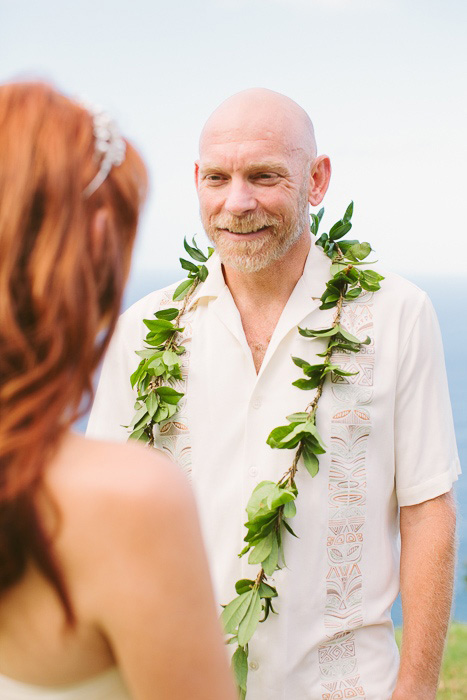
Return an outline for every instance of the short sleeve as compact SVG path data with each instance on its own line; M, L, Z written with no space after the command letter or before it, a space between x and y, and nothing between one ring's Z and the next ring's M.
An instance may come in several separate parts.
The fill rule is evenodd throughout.
M138 366L139 360L135 353L135 347L139 346L124 314L120 318L105 357L87 427L86 436L96 439L124 442L128 439L129 433L127 426L133 418L136 393L131 387L130 376Z
M433 306L424 293L420 308L403 348L399 364L395 402L395 458L396 490L399 506L413 505L434 498L450 490L460 471L440 330Z

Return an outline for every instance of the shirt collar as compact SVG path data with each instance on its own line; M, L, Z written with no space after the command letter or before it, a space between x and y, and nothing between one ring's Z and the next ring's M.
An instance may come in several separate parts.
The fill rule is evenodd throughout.
M222 270L222 266L219 256L216 251L215 251L205 264L208 270L208 276L204 283L201 284L195 292L190 302L188 310L190 310L202 299L217 298L223 291L226 286Z
M313 302L321 296L329 277L330 260L319 246L312 242L310 250L306 260L303 273L294 290L293 295L300 296ZM209 273L205 282L199 286L190 302L189 310L193 308L200 300L217 298L224 290L226 285L222 269L222 265L218 254L215 251L206 263ZM318 306L314 302L313 307Z

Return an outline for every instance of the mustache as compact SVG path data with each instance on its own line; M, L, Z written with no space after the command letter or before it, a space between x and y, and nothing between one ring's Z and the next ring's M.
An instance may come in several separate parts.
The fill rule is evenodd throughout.
M250 213L239 217L224 213L211 218L210 223L212 227L219 229L227 229L233 232L240 233L247 233L256 231L263 228L276 226L281 223L281 218L261 213Z

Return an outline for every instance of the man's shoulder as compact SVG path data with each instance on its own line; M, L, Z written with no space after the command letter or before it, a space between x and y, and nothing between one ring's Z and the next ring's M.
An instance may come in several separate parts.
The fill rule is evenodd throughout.
M374 296L375 302L380 305L385 311L388 307L397 312L405 312L410 309L412 312L417 313L428 299L427 294L413 282L406 278L394 272L378 267L376 271L385 277L381 282L381 289Z
M153 318L154 314L162 308L177 304L172 299L174 292L181 280L179 280L163 288L151 292L134 303L121 314L119 321L119 326L131 326L142 323L142 319L147 318Z

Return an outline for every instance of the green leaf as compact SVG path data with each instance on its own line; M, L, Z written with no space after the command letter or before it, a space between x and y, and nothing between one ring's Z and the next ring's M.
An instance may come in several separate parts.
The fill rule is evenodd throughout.
M262 581L259 587L259 594L261 598L271 598L276 597L278 596L276 588L269 585Z
M313 213L310 214L311 220L310 230L312 234L316 236L318 232L320 223L324 213L324 208L321 208L318 212L317 214ZM324 234L326 237L327 238L327 234Z
M273 545L273 541L276 536L274 531L272 531L262 540L258 543L250 553L248 560L248 564L259 564L268 557L271 551Z
M357 288L350 289L345 295L345 299L348 300L352 300L356 298L360 295L362 291L361 287L355 287Z
M178 409L177 405L171 404L166 404L166 407L168 411L168 416L166 417L171 418L176 412L177 414Z
M339 326L339 334L346 340L352 343L359 344L357 345L364 344L368 344L372 341L371 340L367 335L367 337L364 341L360 341L357 337L346 331L346 329L341 326Z
M292 414L288 416L285 418L291 422L304 422L308 420L309 416L309 414L305 412L300 412Z
M333 242L341 238L352 229L352 224L348 221L340 220L333 225L329 232L329 237Z
M159 405L158 399L155 391L151 391L148 396L146 403L147 410L149 414L149 415L152 419Z
M298 328L300 334L305 337L331 337L335 335L339 332L339 326L337 326L327 329L318 330L306 329Z
M270 496L268 500L268 504L271 509L274 510L287 503L295 500L297 493L287 488L277 486L277 492L274 493L272 497Z
M318 387L321 380L320 376L315 378L307 379L299 379L291 383L298 388L302 390L311 390Z
M159 352L155 352L153 348L147 348L139 351L135 351L135 353L144 359L152 359L157 356L155 355L160 355L161 353Z
M168 406L166 405L162 405L164 406L159 406L156 411L153 418L154 422L159 423L160 423L168 418L169 414Z
M282 524L289 533L293 536L297 538L299 538L298 537L291 527L286 521L287 520L283 520L282 523Z
M348 251L350 253L359 260L365 259L370 253L372 249L369 243L365 242L361 243L358 243L351 246Z
M245 649L239 646L236 650L232 657L231 666L236 684L238 688L246 693L246 689L248 673L248 658Z
M236 592L240 595L251 590L254 585L255 581L248 579L242 579L238 581L237 581L235 585Z
M270 553L267 559L262 562L262 566L267 576L272 576L278 565L279 549L277 539L277 537L274 537L272 548Z
M246 613L238 626L238 642L241 647L244 647L252 637L260 620L262 609L261 599L258 591L251 591L251 599Z
M207 261L207 258L198 247L195 242L194 238L193 238L191 247L187 242L186 237L184 240L184 246L186 251L193 259L203 263Z
M307 428L309 433L313 438L316 442L319 448L323 451L324 454L326 446L323 441L314 423L311 422L307 424ZM320 453L315 450L315 452Z
M276 449L291 449L300 443L300 438L294 432L298 425L302 427L303 423L292 423L286 426L280 426L272 430L266 441L269 446Z
M149 439L144 432L145 428L144 427L135 431L130 434L129 439L134 440L142 440L144 436L144 441L149 441Z
M328 240L328 234L326 233L324 233L317 239L316 244L317 245L324 248Z
M198 273L198 266L191 262L182 258L180 258L181 267L186 270L190 271L191 272Z
M174 389L170 387L165 386L161 386L155 390L159 395L162 400L167 403L176 405L184 395L183 393L179 392Z
M167 320L163 319L158 319L154 320L150 319L143 319L143 323L147 326L150 331L160 332L165 331L174 331L176 328L173 323Z
M335 244L334 242L329 242L329 243L325 245L325 251L329 258L333 259L334 256Z
M352 217L353 213L354 204L352 200L346 210L342 220L345 222L349 222Z
M292 358L291 358L295 365L301 368L308 367L310 366L308 361L304 360L301 358L292 356Z
M244 616L249 606L253 591L249 591L239 596L229 603L224 609L221 615L221 621L226 634L234 634L240 622Z
M338 302L337 301L334 301L330 302L323 302L319 307L320 310L324 310L336 307Z
M193 279L187 279L180 283L176 289L173 295L173 301L179 301L185 298L188 293L191 286L193 285L194 281Z
M131 374L130 379L131 386L133 389L135 385L139 380L144 370L144 364L142 361L138 366L138 368Z
M372 270L365 270L361 273L369 279L373 280L377 282L384 280L384 277L382 276L378 273Z
M203 265L199 267L198 273L198 277L201 282L204 282L208 276L208 270L206 266L204 265Z
M179 364L179 357L175 352L171 351L164 351L163 355L162 356L163 361L167 367L172 367Z
M295 517L297 511L295 502L294 501L290 501L284 505L283 512L283 517L286 518L291 518Z
M338 367L332 370L335 375L340 376L354 376L359 374L359 372L349 372L345 371Z
M141 420L147 413L147 409L145 405L142 405L140 409L137 411L128 427L137 429L136 428L137 425Z
M308 442L304 440L302 454L304 462L305 467L309 473L312 477L316 476L319 470L319 461L316 455L310 448Z
M279 515L278 511L270 511L266 509L263 509L257 512L260 513L244 524L247 528L247 533L243 540L249 542L250 546L254 546L257 544L269 534L275 526Z
M251 495L246 508L249 519L251 519L261 508L266 506L267 498L269 494L274 488L277 485L271 481L262 481L256 486Z
M157 319L164 319L170 321L174 320L178 315L179 311L178 309L174 308L167 308L169 309L164 309L159 311L154 314Z

